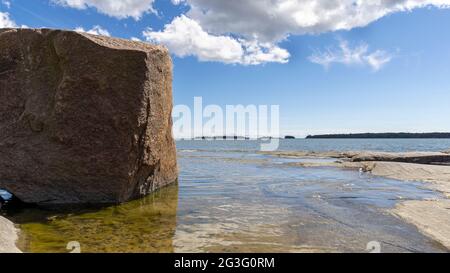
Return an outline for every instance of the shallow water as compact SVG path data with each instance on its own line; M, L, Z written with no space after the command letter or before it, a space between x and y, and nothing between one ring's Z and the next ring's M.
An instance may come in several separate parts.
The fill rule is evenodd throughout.
M285 163L285 159L248 153L226 152L193 152L181 153L180 160L184 167L181 178L179 215L185 215L178 222L174 244L177 250L186 251L267 251L300 252L304 251L333 252L364 252L368 242L377 241L382 244L384 251L393 252L438 251L444 250L432 241L419 234L415 228L388 214L385 210L392 207L400 200L440 198L438 194L424 188L421 183L410 183L381 178L333 168L307 168L291 167ZM183 219L191 219L186 224ZM204 238L200 242L195 238ZM202 222L197 222L201 216Z
M21 225L22 232L20 247L27 252L68 252L65 247L69 241L79 241L83 252L365 252L368 242L376 241L381 244L383 252L437 252L446 251L442 246L419 233L416 228L390 215L387 211L400 201L411 199L434 199L442 196L425 188L423 184L399 181L366 175L362 175L358 172L331 168L307 168L293 167L287 164L299 159L286 159L249 152L233 152L232 146L226 151L196 151L191 147L184 147L179 151L180 177L179 185L166 188L147 198L114 207L73 212L53 212L31 209L8 213L8 217Z

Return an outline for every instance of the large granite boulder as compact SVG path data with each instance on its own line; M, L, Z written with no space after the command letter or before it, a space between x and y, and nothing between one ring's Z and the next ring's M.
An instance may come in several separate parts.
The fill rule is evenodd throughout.
M169 53L164 47L131 41L58 30L0 29L0 189L6 189L24 202L46 205L92 203L121 203L150 193L177 180L176 148L172 135L172 64Z

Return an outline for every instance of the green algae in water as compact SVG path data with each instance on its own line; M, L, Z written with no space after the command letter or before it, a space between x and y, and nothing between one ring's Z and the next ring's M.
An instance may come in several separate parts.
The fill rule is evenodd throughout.
M109 207L98 210L85 210L74 213L54 212L47 212L34 209L29 209L13 216L20 225L21 235L19 245L23 251L34 253L53 253L70 252L66 248L68 243L72 241L80 242L82 253L137 253L155 253L159 252L168 253L173 252L173 239L175 232L178 201L178 186L170 186L159 191L152 195L140 200L130 202L122 205Z

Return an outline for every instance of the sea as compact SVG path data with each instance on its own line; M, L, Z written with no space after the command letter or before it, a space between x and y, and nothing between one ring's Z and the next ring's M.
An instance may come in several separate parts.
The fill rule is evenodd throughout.
M300 167L291 163L302 162L304 158L285 158L259 152L261 143L257 141L240 140L234 141L185 140L177 142L180 175L178 183L163 189L146 198L121 205L102 208L88 208L66 211L49 211L36 208L25 208L0 212L20 227L21 231L19 246L25 252L70 252L66 245L74 241L80 244L82 252L174 252L178 253L193 252L362 252L369 252L371 245L380 245L380 252L447 252L445 248L437 242L419 232L416 227L394 216L391 211L396 205L407 200L434 200L442 198L441 194L426 187L424 183L416 181L401 181L379 177L357 171L328 167L310 168ZM364 150L394 152L421 151L445 151L450 149L450 139L377 139L343 140L298 139L280 141L279 151L359 151ZM335 161L331 157L316 160ZM0 192L5 198L8 193Z

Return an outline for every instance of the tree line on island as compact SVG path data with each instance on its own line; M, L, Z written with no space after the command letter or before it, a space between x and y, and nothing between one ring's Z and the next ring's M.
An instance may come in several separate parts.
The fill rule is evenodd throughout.
M315 135L310 135L305 138L307 139L376 139L374 138L381 139L429 139L450 138L450 133L363 133L359 134L337 134Z

